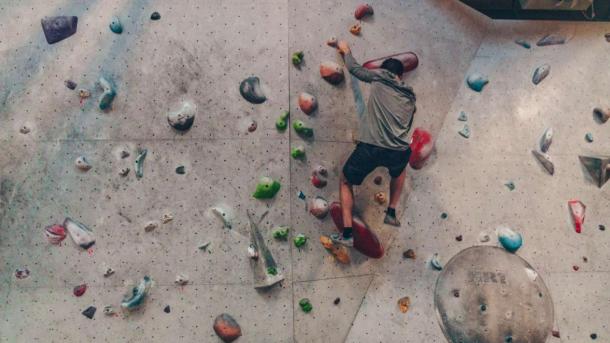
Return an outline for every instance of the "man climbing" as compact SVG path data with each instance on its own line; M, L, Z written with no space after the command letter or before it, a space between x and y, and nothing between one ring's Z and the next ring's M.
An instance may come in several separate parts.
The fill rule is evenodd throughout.
M390 200L383 223L395 226L400 226L395 210L399 200L406 176L406 168L411 152L407 139L408 133L411 127L416 109L416 98L413 89L400 80L403 73L403 64L399 60L391 58L387 59L383 62L379 71L371 71L358 64L352 55L348 43L341 40L337 45L338 51L341 55L350 73L360 80L371 84L370 94L365 111L360 117L360 125L358 142L355 149L344 165L340 183L340 197L344 227L343 234L336 234L332 236L334 241L348 246L353 246L352 214L353 206L353 185L360 185L366 176L376 168L382 166L387 168L391 177L390 188Z

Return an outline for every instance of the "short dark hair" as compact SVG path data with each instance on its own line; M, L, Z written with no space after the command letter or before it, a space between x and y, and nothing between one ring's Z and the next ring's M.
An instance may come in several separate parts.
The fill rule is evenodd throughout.
M404 68L402 62L394 58L389 58L385 60L384 60L380 68L384 69L400 77L401 77L404 71Z

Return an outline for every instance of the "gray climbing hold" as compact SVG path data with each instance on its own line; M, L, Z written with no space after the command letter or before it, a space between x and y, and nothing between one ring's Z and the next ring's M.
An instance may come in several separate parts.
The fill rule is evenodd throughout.
M545 131L541 138L540 143L540 150L544 153L546 153L549 149L552 142L554 132L552 128L550 127L545 130Z
M77 221L70 218L65 218L63 226L68 232L73 241L79 246L84 249L88 249L95 244L95 239L92 230L83 224Z
M536 151L537 150L532 150L532 152L535 157L542 165L547 171L550 175L554 175L554 165L551 160L549 156L543 153Z
M261 88L259 77L253 76L245 79L241 82L240 87L240 94L249 102L255 104L260 104L266 101L267 99Z
M86 172L92 168L92 166L87 160L85 156L80 156L75 160L75 164L78 169Z
M115 33L117 34L121 34L123 32L123 28L122 24L120 20L117 16L113 16L109 25L110 30Z
M93 319L94 316L96 311L96 307L92 306L90 306L81 313L86 317L90 319Z
M588 132L585 136L585 140L590 143L592 143L594 141L592 133Z
M461 136L467 139L470 137L471 133L469 126L466 123L463 128L459 131L458 132Z
M604 123L610 119L610 109L595 108L593 111L594 116L599 122L603 124Z
M514 41L516 42L515 43L527 49L530 49L531 47L531 45L526 41L522 39L518 39Z
M103 90L103 92L99 100L99 106L100 110L108 110L111 106L114 99L117 93L112 82L107 79L100 76L99 83Z
M217 206L210 208L210 212L217 217L222 220L223 224L225 228L230 229L232 228L232 218L230 214L227 210L222 207L218 206Z
M561 35L557 34L549 34L542 38L537 42L537 46L545 46L563 44L565 43L565 37Z
M44 34L48 44L53 44L69 37L76 33L77 29L78 18L75 16L56 16L52 17L46 17L41 19L41 23Z
M544 64L536 69L533 76L532 81L536 86L538 84L549 75L551 67L547 64Z
M490 82L489 81L486 77L482 75L477 73L474 73L469 76L468 75L467 82L468 86L473 90L477 92L481 92L486 84Z
M461 111L458 117L458 120L461 121L465 122L469 119L468 118L467 114L463 111Z
M26 126L22 126L19 130L20 133L24 134L28 134L31 130L30 128Z
M513 181L507 181L504 185L511 191L513 191L516 187Z
M144 163L147 153L147 149L142 149L136 158L135 163L135 169L136 177L139 179L143 177L143 173L144 169L143 170Z
M195 117L196 109L195 105L190 102L184 102L182 106L178 111L174 112L170 112L167 117L168 122L170 126L176 130L181 131L185 131L189 130L192 126L194 122Z

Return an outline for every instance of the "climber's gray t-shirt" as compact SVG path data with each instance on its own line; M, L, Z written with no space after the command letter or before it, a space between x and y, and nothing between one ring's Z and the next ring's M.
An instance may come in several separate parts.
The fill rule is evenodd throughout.
M413 117L416 109L415 105L416 97L411 87L407 86L404 82L396 80L396 76L387 70L372 71L360 66L351 54L344 55L345 64L350 73L360 80L371 84L370 94L366 108L361 120L358 141L394 150L406 150L408 146L408 133L411 127Z

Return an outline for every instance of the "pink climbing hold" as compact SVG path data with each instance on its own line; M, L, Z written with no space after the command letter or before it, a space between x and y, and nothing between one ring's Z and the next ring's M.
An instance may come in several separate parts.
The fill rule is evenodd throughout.
M568 203L572 217L575 226L575 230L577 233L581 233L585 217L585 212L586 206L579 200L569 200Z
M431 134L427 131L421 128L416 128L413 133L412 138L412 142L410 143L411 155L409 161L410 166L414 169L421 169L433 151L434 145Z
M376 69L380 68L383 62L384 61L389 58L393 58L403 62L404 72L408 72L413 70L417 68L419 62L416 54L412 52L403 52L400 53L375 59L368 61L363 64L363 67L369 69Z
M374 13L372 6L366 3L365 3L358 5L355 11L354 15L355 19L360 20L365 17L368 16L373 15Z

